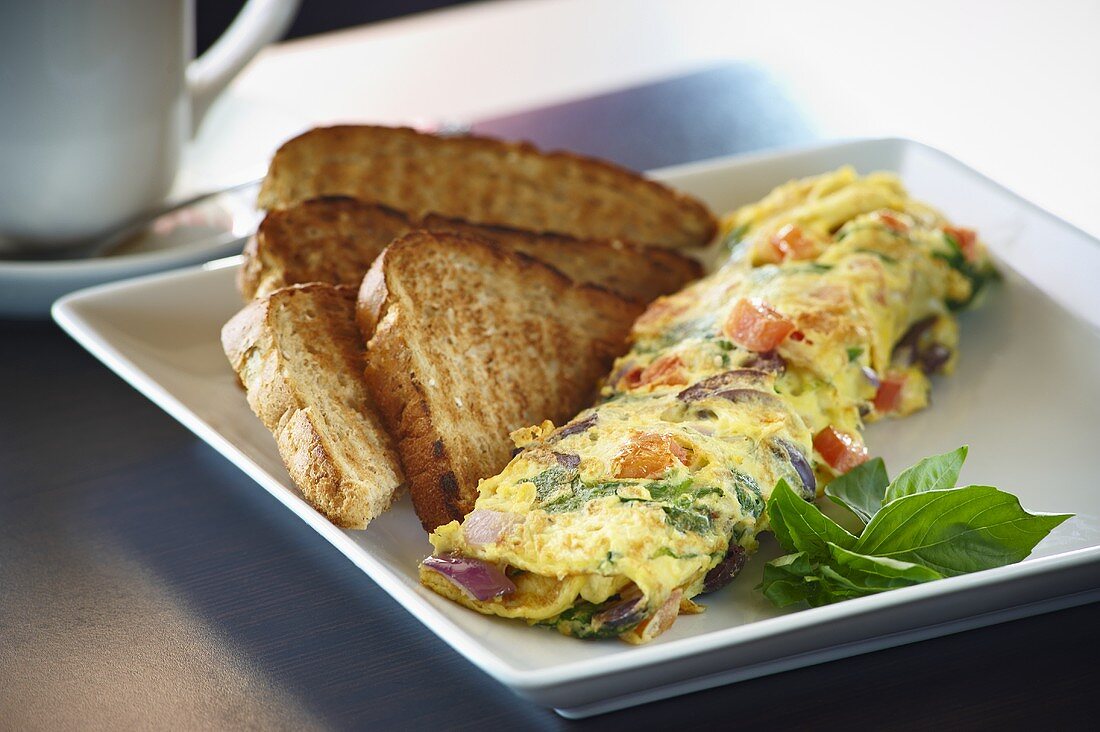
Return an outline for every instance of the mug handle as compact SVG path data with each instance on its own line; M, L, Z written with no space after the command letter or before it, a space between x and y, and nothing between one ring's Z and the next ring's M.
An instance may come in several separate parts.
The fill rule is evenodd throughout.
M197 130L199 125L215 98L223 91L230 81L262 47L280 38L288 29L296 14L300 0L248 0L229 27L207 51L188 65L186 75L192 110L192 136Z

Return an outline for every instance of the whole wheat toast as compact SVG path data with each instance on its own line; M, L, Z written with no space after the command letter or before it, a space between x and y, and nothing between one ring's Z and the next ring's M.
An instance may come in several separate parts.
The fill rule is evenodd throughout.
M506 228L481 226L432 214L417 222L405 214L386 207L345 197L328 197L300 202L286 209L269 212L244 251L244 261L238 273L238 288L247 300L289 285L314 281L358 286L372 261L392 240L417 228L443 232L450 231L476 236L534 257L555 267L575 282L597 284L631 298L646 302L679 289L702 272L698 263L673 251L614 241L583 241L565 236L541 234Z
M483 239L513 251L520 252L552 266L576 283L601 286L625 297L647 303L660 296L678 291L689 282L702 276L702 267L698 262L673 251L616 240L581 240L562 235L534 233L505 227L480 225L430 214L420 224L420 228L440 233L451 232Z
M387 508L403 480L398 458L372 403L363 376L365 348L355 321L355 288L312 283L278 290L247 305L222 328L223 349L247 392L248 404L274 436L289 474L309 502L335 524L348 528L361 528Z
M244 248L242 264L237 274L238 289L246 300L263 296L277 289L291 285L312 282L358 286L374 258L394 239L409 232L414 227L404 213L383 206L368 204L347 197L328 197L301 202L286 209L268 212Z
M345 195L404 210L416 219L432 213L481 224L498 225L539 232L553 232L585 239L619 239L670 247L705 246L715 235L716 219L701 202L607 162L563 152L542 153L531 145L471 136L439 137L408 129L368 126L338 126L311 130L283 144L275 154L258 198L261 209L283 209L303 200L328 195Z
M626 335L643 307L598 287L573 285L564 275L530 257L475 239L455 234L418 231L395 242L375 261L360 287L357 314L362 332L368 336L366 379L399 452L418 516L427 530L461 517L472 508L479 479L495 474L508 462L511 452L510 432L548 419L563 423L591 401L598 381L625 347Z

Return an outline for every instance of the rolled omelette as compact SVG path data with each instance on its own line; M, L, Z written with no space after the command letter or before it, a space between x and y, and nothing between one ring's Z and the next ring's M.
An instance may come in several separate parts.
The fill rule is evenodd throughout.
M602 401L558 429L548 422L513 434L519 452L499 475L481 481L475 509L462 520L439 527L430 537L435 552L420 565L423 585L476 611L546 625L580 638L618 637L632 643L646 642L668 629L680 614L700 611L693 597L724 586L736 575L768 526L765 505L779 478L813 501L828 480L868 459L860 432L865 423L887 416L904 416L927 405L931 373L952 371L957 355L958 330L953 311L970 304L995 271L972 230L953 227L935 210L910 198L896 177L880 172L861 177L848 167L828 174L788 183L725 218L722 229L731 254L722 267L674 295L657 299L633 326L630 351L617 361L602 390Z

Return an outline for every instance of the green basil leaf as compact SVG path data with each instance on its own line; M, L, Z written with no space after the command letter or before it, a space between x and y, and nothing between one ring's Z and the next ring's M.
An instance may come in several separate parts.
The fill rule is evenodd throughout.
M784 479L780 479L768 500L767 509L772 531L783 548L789 552L804 552L812 559L829 557L828 542L847 548L854 547L857 538L826 516L814 505L801 498Z
M765 565L763 579L759 588L766 597L779 607L783 607L815 598L820 592L820 582L814 577L815 569L805 553L800 552L783 556L769 562Z
M942 490L956 488L959 473L967 455L968 447L964 445L951 452L923 459L897 476L886 491L885 502L909 495L934 490Z
M869 594L912 585L943 578L942 574L925 566L886 557L863 555L830 543L831 563L821 567L821 573L839 585L852 591Z
M831 557L827 562L815 563L803 552L783 556L765 565L763 582L759 588L767 598L779 607L804 602L814 607L942 578L939 573L920 565L890 559L860 555L829 542Z
M872 519L854 546L834 542L857 553L921 564L949 576L1001 566L1020 561L1054 528L1071 516L1067 514L1030 514L1022 509L1017 498L990 486L968 486L949 490L933 490L907 495L887 503Z
M847 591L835 584L831 582L825 576L819 576L820 590L814 595L806 600L812 607L817 607L859 597L860 593Z
M889 484L889 480L884 463L881 458L874 458L856 467L835 479L827 485L824 492L832 501L848 509L861 519L866 526L882 506L883 498Z

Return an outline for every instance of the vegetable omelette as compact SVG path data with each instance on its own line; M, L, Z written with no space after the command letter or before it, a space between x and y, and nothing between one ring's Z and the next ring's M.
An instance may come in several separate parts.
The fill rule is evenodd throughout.
M633 326L631 350L617 361L603 388L601 402L558 429L548 422L516 433L517 454L500 474L481 482L475 509L462 521L440 526L430 538L436 552L421 565L421 581L431 589L479 612L548 625L576 637L618 637L638 644L668 629L679 614L701 610L690 598L725 585L736 575L768 526L764 509L772 488L782 478L811 501L829 479L868 459L859 431L865 423L887 416L904 416L927 405L931 373L953 370L959 333L952 312L970 304L995 271L973 231L954 227L932 208L911 199L895 176L879 172L861 177L848 167L828 174L784 184L759 202L732 213L722 222L731 257L719 269L674 295L657 299Z

